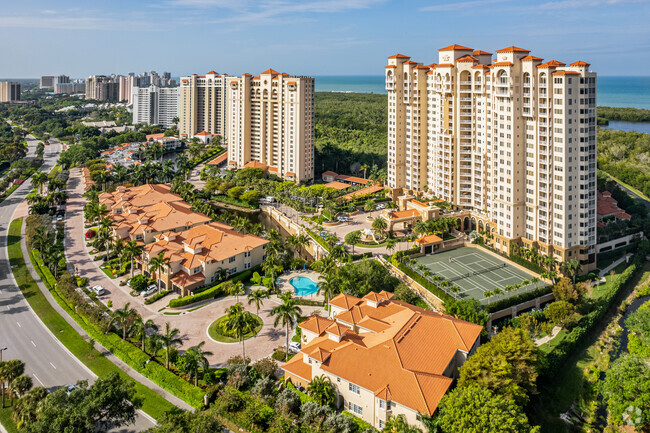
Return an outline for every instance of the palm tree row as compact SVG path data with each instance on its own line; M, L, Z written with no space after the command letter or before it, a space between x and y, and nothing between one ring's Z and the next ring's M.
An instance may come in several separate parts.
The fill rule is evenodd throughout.
M458 219L453 217L441 217L425 221L421 221L415 224L414 231L419 234L434 234L441 235L449 232L454 229L458 227Z

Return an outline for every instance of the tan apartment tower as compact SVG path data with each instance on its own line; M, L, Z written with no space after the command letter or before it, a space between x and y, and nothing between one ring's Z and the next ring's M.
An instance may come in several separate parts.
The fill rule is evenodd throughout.
M221 75L213 71L202 76L194 75L181 78L180 87L180 110L179 117L180 121L179 132L182 138L190 138L204 131L211 134L226 135L226 96L225 83L226 75Z
M270 69L255 77L245 74L240 77L227 77L228 105L228 163L230 168L241 168L247 166L256 166L264 168L284 179L300 183L312 180L314 176L314 78L293 76Z
M0 102L12 102L21 100L21 84L17 82L2 81L4 82L0 82Z
M538 248L543 254L552 254L560 261L578 259L586 271L595 267L596 223L596 74L588 69L590 64L580 61L567 65L556 60L548 61L529 55L531 51L513 46L496 51L494 61L491 53L454 44L439 50L438 63L422 65L401 54L389 57L385 72L388 97L388 186L426 192L471 213L472 228L488 230L495 238L495 248L509 254L511 243Z

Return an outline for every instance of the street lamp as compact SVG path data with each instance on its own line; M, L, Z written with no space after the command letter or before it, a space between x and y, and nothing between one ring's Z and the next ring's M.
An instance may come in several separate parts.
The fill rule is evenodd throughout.
M7 347L3 347L5 348L0 348L0 363L2 360L2 352L5 350L7 350Z

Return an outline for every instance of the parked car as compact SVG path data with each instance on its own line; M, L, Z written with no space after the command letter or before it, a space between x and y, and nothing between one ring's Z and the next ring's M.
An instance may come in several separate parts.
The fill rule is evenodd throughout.
M292 353L297 353L299 352L301 348L301 344L299 342L295 342L291 341L289 345L289 352Z
M376 206L377 211L378 210L382 210L386 208L386 203L381 203Z
M153 284L149 286L139 294L143 297L146 297L154 293L157 289L156 285Z
M69 384L61 387L62 388L64 388L67 395L69 396L72 392L77 390L79 388L75 385L73 384Z
M56 220L57 221L62 221L63 219L63 215L57 215Z
M275 202L275 198L271 196L267 196L265 199L266 202L269 203L273 203Z
M101 296L105 294L106 292L106 291L102 286L98 285L94 286L90 289L98 296Z

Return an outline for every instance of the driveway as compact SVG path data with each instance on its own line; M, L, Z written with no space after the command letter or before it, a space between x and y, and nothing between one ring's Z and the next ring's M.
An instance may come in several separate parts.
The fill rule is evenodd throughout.
M237 343L231 344L217 343L208 338L207 329L212 322L223 315L227 307L237 302L235 298L223 298L205 305L194 311L166 309L162 311L158 311L169 303L170 295L150 305L144 305L144 298L129 295L130 289L126 286L119 286L119 280L110 278L99 269L100 261L93 261L85 245L83 209L86 200L83 196L83 185L80 168L71 169L68 191L69 196L66 215L65 246L66 259L70 269L76 269L79 275L89 279L89 286L100 285L109 293L99 298L105 304L111 299L113 310L122 308L128 301L144 319L151 319L162 328L166 322L181 332L184 342L180 349L184 350L205 341L205 349L214 353L208 359L212 365L223 366L231 356L241 354L241 345ZM274 328L273 324L274 318L268 313L278 302L277 298L264 301L260 316L263 320L263 328L256 338L247 341L246 350L247 356L254 360L269 356L276 347L285 344L285 328ZM256 313L254 306L247 306L245 297L240 297L239 301L243 303L246 310Z

